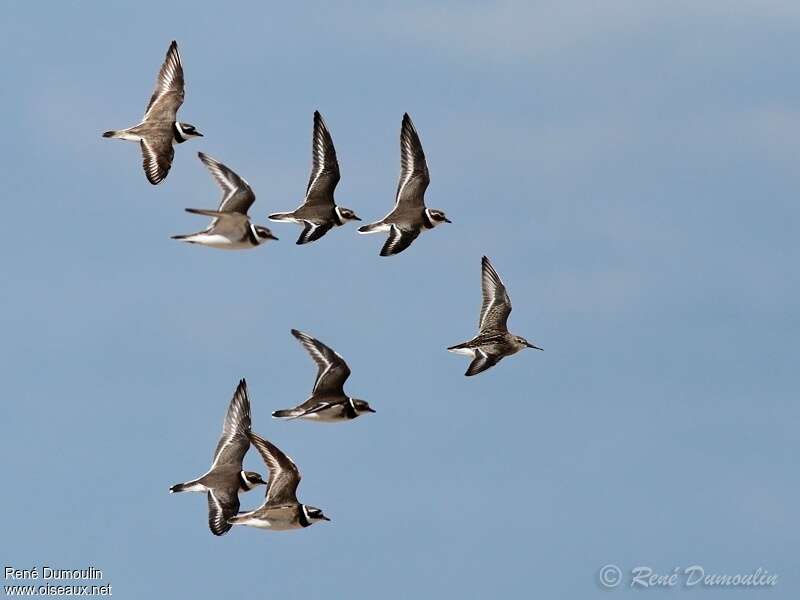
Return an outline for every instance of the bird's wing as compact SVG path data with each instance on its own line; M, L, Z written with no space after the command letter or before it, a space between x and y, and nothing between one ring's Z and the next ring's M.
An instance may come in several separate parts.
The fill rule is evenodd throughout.
M171 140L165 136L153 137L143 138L140 143L143 159L143 168L148 181L155 186L165 179L168 174L171 167L174 154L174 149Z
M305 199L305 205L333 205L333 196L334 190L340 179L340 172L335 150L331 136L320 113L315 110L314 117L314 126L312 142L312 166Z
M467 376L472 376L482 372L490 368L498 363L500 358L488 354L481 349L477 349L475 353L475 358L470 364L465 374Z
M251 432L249 436L251 442L257 449L268 468L269 474L265 505L274 505L297 502L296 491L302 475L293 461L279 449L270 442Z
M419 137L409 115L405 113L403 118L400 137L401 157L401 168L395 203L395 210L402 208L424 208L424 194L430 182L430 177L425 157Z
M248 235L247 230L250 226L250 222L248 217L240 213L232 212L222 212L214 210L187 208L185 212L211 217L214 219L206 230L206 233L217 234L233 239L237 239L244 235Z
M310 336L292 328L291 333L305 348L318 367L318 371L313 390L313 394L329 393L333 395L343 395L343 386L351 372L347 364L341 356L323 343Z
M154 120L175 122L177 117L177 111L184 101L184 75L176 41L172 41L168 50L163 64L158 75L155 88L147 107L143 120Z
M255 195L247 181L241 177L228 167L203 152L198 152L198 157L208 169L223 192L222 198L218 208L219 212L236 212L246 215L255 200Z
M238 512L240 504L237 491L231 493L226 490L211 490L207 493L208 505L208 516L209 528L213 534L219 536L224 534L232 528L232 525L228 523L228 519L236 515Z
M249 447L249 440L247 436L251 429L250 403L248 398L246 381L241 379L230 403L223 424L222 433L214 454L212 469L217 465L230 464L241 466L244 457Z
M332 406L333 403L326 401L317 401L313 397L301 405L297 407L300 411L299 413L288 418L287 420L292 420L314 414Z
M507 330L507 320L512 308L510 299L505 286L496 271L487 257L483 255L481 280L482 286L482 304L479 322L479 331Z
M314 223L307 220L302 221L304 228L299 237L296 243L300 245L312 242L319 239L332 228L332 224L328 223Z
M380 253L380 256L388 256L397 254L408 248L411 244L420 234L420 228L408 229L403 229L393 224L390 228L389 234L385 243Z

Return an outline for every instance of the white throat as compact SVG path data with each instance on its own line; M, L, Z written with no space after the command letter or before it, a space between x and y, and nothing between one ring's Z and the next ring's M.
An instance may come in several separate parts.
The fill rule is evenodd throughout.
M341 226L342 225L348 220L344 218L344 217L341 211L341 209L337 204L335 207L335 212L337 216L337 226Z
M186 141L188 138L181 126L180 122L175 121L175 127L178 134L178 136L182 141Z
M255 241L256 245L260 245L263 244L266 240L266 238L263 238L263 239L259 236L257 231L255 227L256 226L251 223L249 225L253 238Z
M244 471L240 471L240 476L243 482L243 485L244 489L249 490L247 491L252 490L255 486L256 485L248 480Z
M430 208L426 208L425 211L426 216L428 224L429 224L430 228L434 228L439 225L440 225L442 221L439 221L433 218L433 216L432 212Z

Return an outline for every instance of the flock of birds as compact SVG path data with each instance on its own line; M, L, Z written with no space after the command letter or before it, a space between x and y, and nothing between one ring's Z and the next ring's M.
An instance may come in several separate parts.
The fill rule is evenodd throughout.
M208 471L196 479L170 487L170 492L194 491L207 493L209 526L214 535L222 535L238 524L273 530L299 529L327 519L321 509L299 502L296 492L301 476L296 464L277 447L253 432L247 386L244 379L240 381L224 418L223 431ZM159 184L167 177L174 157L174 146L203 135L192 125L178 121L177 112L184 100L184 75L176 41L171 42L142 122L130 128L104 132L103 137L139 142L145 175L151 184ZM420 139L409 115L404 113L400 132L401 166L394 208L380 220L359 228L359 233L388 232L388 237L379 255L394 255L406 250L422 232L450 221L443 211L425 207L424 196L430 177ZM223 249L250 249L276 238L267 227L253 224L247 214L256 197L250 185L230 168L200 151L199 157L224 192L217 210L188 208L188 212L212 218L207 228L197 233L174 236L176 240ZM304 202L295 211L270 214L269 220L291 222L304 226L296 244L305 244L318 240L334 227L361 220L352 210L336 205L333 192L341 177L332 137L319 111L314 113L312 168ZM482 298L478 334L469 341L449 347L448 351L464 354L473 359L464 375L473 376L494 366L501 360L526 348L543 349L508 331L507 322L512 307L505 285L487 257L483 256L481 270ZM293 328L292 333L304 347L319 368L310 398L296 407L272 412L274 418L337 422L349 420L374 411L366 401L347 396L343 387L351 372L343 357L318 340ZM240 513L239 493L253 489L259 485L267 485L266 499L257 509ZM243 460L251 444L258 450L270 474L266 483L258 473L243 470Z

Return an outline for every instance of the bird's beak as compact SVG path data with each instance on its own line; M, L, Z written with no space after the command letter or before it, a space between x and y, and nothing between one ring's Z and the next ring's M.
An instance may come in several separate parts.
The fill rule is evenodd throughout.
M195 131L195 135L198 137L204 137L204 135L198 131Z
M273 234L271 232L268 237L268 239L279 240L279 238Z
M452 225L452 221L449 218L445 217L444 220L447 223L451 223Z
M543 348L541 348L530 343L526 343L527 347L543 351Z
M355 214L352 218L353 220L362 221L362 219L356 215Z
M330 522L331 520L331 519L324 515L321 515L321 518L326 521Z
M376 412L373 408L369 407L367 407L366 410L371 413L376 413Z

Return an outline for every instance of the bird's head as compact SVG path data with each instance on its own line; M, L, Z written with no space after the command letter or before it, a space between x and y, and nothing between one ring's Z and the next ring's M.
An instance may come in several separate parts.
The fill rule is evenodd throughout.
M375 413L376 411L370 407L367 401L362 400L358 399L353 399L352 403L355 409L356 413L360 415L366 413Z
M273 234L269 228L259 225L253 225L253 232L259 243L263 243L270 239L274 240L278 240L278 237Z
M331 521L328 517L324 515L321 509L308 505L303 505L303 510L307 519L310 524L321 521Z
M425 208L425 210L428 222L429 222L431 227L435 227L443 223L453 223L447 217L443 211L436 209Z
M193 125L187 123L175 122L175 139L177 143L182 143L194 137L203 137L203 134L198 131Z
M260 474L256 472L246 471L241 471L240 475L241 477L241 486L242 490L247 491L251 490L259 485L266 485L267 483L262 478Z
M362 219L356 215L356 213L350 209L340 206L336 206L336 213L340 224L343 224L348 221L361 221Z
M543 350L543 349L531 343L522 336L514 336L514 341L517 346L521 349L526 347L535 349L539 350Z

